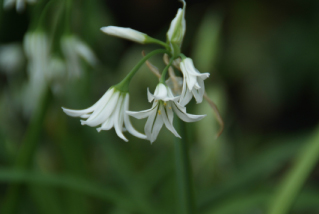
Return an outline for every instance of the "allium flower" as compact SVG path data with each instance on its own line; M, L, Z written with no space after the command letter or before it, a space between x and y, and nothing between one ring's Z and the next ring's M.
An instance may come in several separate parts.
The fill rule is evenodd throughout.
M97 61L97 59L94 53L87 44L86 44L77 37L73 35L62 36L64 37L61 40L61 47L64 55L66 59L66 64L69 75L70 76L76 76L76 77L80 76L82 72L82 68L80 60L80 58L83 58L86 62L92 66L96 65Z
M12 8L14 5L15 3L17 12L23 12L25 8L25 4L28 3L34 3L37 1L35 0L4 0L3 7L6 9Z
M114 127L116 132L119 137L126 141L128 141L122 132L124 128L133 135L139 138L145 139L147 137L134 129L130 121L129 117L127 113L129 105L129 93L119 91L112 86L103 96L103 97L92 106L86 109L82 110L75 110L67 109L62 107L63 111L68 115L74 117L79 117L87 119L85 120L81 120L81 125L87 125L93 127L100 125L102 125L96 129L100 132L102 130L108 130Z
M50 52L49 41L48 37L45 32L39 31L29 32L25 35L23 44L25 53L28 61L28 66L27 68L29 80L24 91L23 99L24 103L25 113L29 114L37 105L43 91L47 87L48 83L47 78L48 66L50 58Z
M154 101L152 108L144 111L136 112L128 111L127 113L135 118L140 119L148 117L145 127L145 133L148 139L152 143L155 141L163 125L164 124L176 137L180 137L173 125L174 111L177 116L181 119L186 122L193 122L197 121L201 119L207 115L195 115L186 113L186 108L182 106L178 103L179 97L174 95L169 87L159 82L155 90L154 95L148 91L148 98L149 102Z
M182 60L180 64L180 68L183 74L183 86L181 95L179 103L183 106L184 106L191 100L192 96L194 96L196 100L197 103L201 103L205 92L204 80L209 77L210 73L200 73L194 66L192 59L188 58L186 58Z
M170 25L170 27L167 33L167 40L170 45L171 49L173 55L176 55L180 53L180 50L181 46L185 33L186 29L185 12L186 4L184 0L181 0L183 4L183 9L179 8L177 13L175 17L172 21Z
M109 35L118 37L136 42L138 43L145 44L146 41L148 36L147 35L143 33L130 28L119 27L113 26L106 26L108 27L103 27L102 26L101 31Z

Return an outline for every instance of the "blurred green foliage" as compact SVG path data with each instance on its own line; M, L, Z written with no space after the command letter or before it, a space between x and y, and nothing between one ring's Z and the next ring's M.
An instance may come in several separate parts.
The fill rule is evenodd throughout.
M273 199L280 196L281 192L293 189L296 197L291 199L287 213L306 214L319 214L318 153L313 150L311 168L296 175L299 183L289 180L298 164L308 157L308 153L296 159L306 146L319 143L313 136L318 132L319 110L319 29L319 2L315 0L299 1L204 1L187 0L186 20L187 28L183 50L194 59L195 66L203 73L208 71L212 76L205 82L207 95L217 104L225 123L224 133L215 140L219 127L214 114L207 103L197 105L193 101L188 108L189 113L208 115L201 121L186 125L186 137L191 143L190 156L192 164L198 213L229 214L243 214L266 213L277 204ZM178 213L175 175L173 135L164 128L153 144L127 135L129 139L127 143L118 138L113 130L99 133L93 128L80 125L79 119L66 116L61 110L61 106L77 109L83 109L95 103L109 87L119 82L142 57L142 50L149 52L151 48L107 36L100 32L99 27L114 25L133 28L163 40L170 23L180 5L177 1L165 0L131 0L111 1L88 0L72 2L72 30L95 51L100 63L95 69L83 63L84 73L81 78L63 81L62 93L49 92L51 98L43 103L47 106L42 121L35 125L34 147L26 149L24 143L30 138L28 130L36 116L25 114L21 100L23 85L28 79L26 68L27 62L25 58L17 71L9 72L0 66L0 210L5 207L12 187L18 188L13 204L15 213L68 214L109 213L113 214L136 213ZM32 24L32 17L41 11L36 5L27 5L25 13L18 14L14 9L6 10L0 9L0 48L11 43L22 45L23 37ZM146 98L146 87L153 91L158 80L144 65L133 80L130 90L130 108L135 111L151 107ZM58 8L49 14L50 23L59 18ZM143 130L144 121L131 119L138 130ZM155 65L163 59L159 57L150 60ZM22 154L29 157L19 161ZM285 181L293 183L285 188ZM50 24L47 30L52 30Z

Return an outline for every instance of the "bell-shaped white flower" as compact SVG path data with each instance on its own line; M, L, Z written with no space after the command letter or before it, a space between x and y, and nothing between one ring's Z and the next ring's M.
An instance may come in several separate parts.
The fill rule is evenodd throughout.
M139 138L146 139L146 136L140 133L134 129L130 121L129 117L127 113L129 106L129 93L119 91L112 86L103 96L103 97L92 106L86 109L82 110L75 110L67 109L62 107L63 111L68 115L74 117L79 117L87 119L85 120L81 120L81 125L87 125L93 127L100 125L102 125L96 129L100 132L102 130L108 130L114 127L116 132L119 137L126 141L128 141L123 134L123 129L125 129L133 135Z
M94 53L88 45L86 44L76 36L74 35L67 35L62 37L61 41L61 45L62 51L66 60L67 71L68 71L70 77L74 76L79 77L82 73L82 68L80 58L84 59L86 62L92 66L96 65L98 60L97 59Z
M148 117L145 127L145 133L148 139L152 143L155 141L163 125L164 124L176 137L180 137L173 125L174 111L177 116L181 119L186 122L194 122L200 120L207 115L195 115L186 113L186 108L182 106L178 103L179 97L174 95L169 87L159 82L155 90L154 95L148 91L148 98L149 102L153 102L152 108L144 111L136 112L128 111L127 113L132 116L138 119L144 118Z
M115 26L106 26L108 27L103 27L102 26L101 31L109 35L118 37L142 44L145 44L147 40L148 36L147 35L143 33L130 28L119 27Z
M47 76L48 70L48 66L50 58L50 52L49 39L46 33L39 31L29 32L24 36L23 46L24 44L24 49L28 63L27 67L28 77L28 82L25 87L23 91L24 95L23 96L24 110L27 115L31 113L33 109L37 106L42 93L48 85L48 80Z
M194 95L194 97L197 103L201 103L205 92L204 80L208 78L210 74L208 73L200 73L194 66L192 59L188 58L186 58L182 60L180 64L180 68L183 74L183 84L182 91L179 103L183 106L185 106L191 99Z
M184 0L181 0L183 4L183 9L179 8L177 13L175 17L172 21L170 25L170 27L167 33L167 40L171 48L172 54L174 55L178 55L180 52L181 44L182 44L186 29L185 12L186 4Z
M26 3L34 3L37 1L35 0L4 0L4 1L3 5L4 9L8 9L12 8L15 5L17 12L22 12L26 9L25 8Z

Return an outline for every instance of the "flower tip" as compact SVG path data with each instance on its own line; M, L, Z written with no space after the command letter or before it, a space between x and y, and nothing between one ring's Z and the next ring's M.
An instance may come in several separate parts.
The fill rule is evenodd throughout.
M86 125L86 121L82 120L80 120L81 124L82 125Z
M100 30L105 33L108 33L108 30L110 26L105 26L107 27L101 27Z

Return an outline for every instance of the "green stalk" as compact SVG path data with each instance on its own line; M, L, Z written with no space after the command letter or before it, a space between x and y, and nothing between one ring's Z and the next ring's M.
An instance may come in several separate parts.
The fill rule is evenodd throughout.
M310 173L315 166L318 161L319 157L319 126L314 135L306 145L297 158L295 163L292 168L290 172L288 172L286 176L283 180L278 191L274 197L268 213L271 214L287 214L292 205L296 197L300 191Z
M174 60L172 59L174 58L171 58L168 64L164 69L161 76L160 83L161 83L165 84L165 79L167 72L169 68L172 64Z
M30 168L35 151L38 144L39 138L41 133L43 120L44 120L46 111L49 105L49 102L51 98L51 93L48 87L43 93L37 109L35 109L29 125L26 133L25 138L22 144L14 166L15 169L24 170ZM17 212L18 205L21 194L22 184L16 183L18 184L12 184L8 186L7 193L3 201L2 208L0 213L12 214Z
M162 41L156 39L149 36L147 36L145 42L145 44L156 44L160 45L164 47L168 50L170 49L170 46L166 43Z
M178 190L178 194L180 209L179 213L184 214L192 214L196 213L195 200L193 182L192 175L192 171L189 156L189 142L187 141L186 134L185 123L181 121L175 121L175 125L177 129L181 135L182 139L176 138L175 145L175 154L176 174L176 178Z
M117 89L123 92L128 92L129 86L129 84L131 80L136 73L143 64L151 57L157 54L163 53L162 54L166 53L169 54L169 53L167 50L163 49L159 49L154 51L153 51L148 54L133 68L121 82L114 86Z

